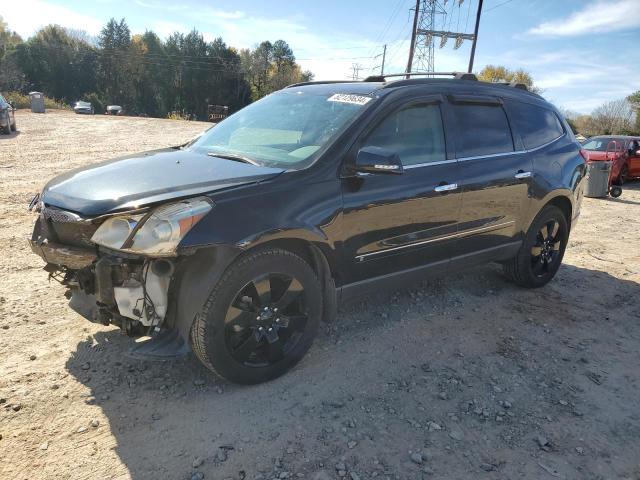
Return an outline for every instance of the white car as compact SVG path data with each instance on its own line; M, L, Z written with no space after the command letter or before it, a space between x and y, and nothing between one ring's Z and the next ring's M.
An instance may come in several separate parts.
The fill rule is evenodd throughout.
M124 112L123 111L122 107L118 105L111 105L107 106L106 111L105 113L109 115L120 115Z
M82 101L77 101L74 106L73 108L76 114L94 114L94 109L90 102Z

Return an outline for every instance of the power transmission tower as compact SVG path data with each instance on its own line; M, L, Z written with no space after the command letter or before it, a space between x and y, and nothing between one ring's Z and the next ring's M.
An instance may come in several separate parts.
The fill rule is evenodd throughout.
M386 62L387 44L383 44L383 53L375 56L374 59L381 57L382 57L382 61L381 65L376 66L371 69L374 70L380 68L380 75L384 75L385 64Z
M359 72L364 69L363 68L360 63L353 63L352 66L352 79L354 80L358 80L359 78Z
M477 24L475 34L449 31L444 29L444 21L442 30L436 30L436 17L443 14L446 18L447 13L445 7L448 0L417 0L414 12L414 24L407 68L407 72L435 72L434 54L436 37L440 39L440 48L444 47L448 39L455 39L455 49L459 48L465 40L475 40L477 33ZM459 8L465 0L453 0L452 4L458 3ZM480 0L478 12L481 8L482 1Z

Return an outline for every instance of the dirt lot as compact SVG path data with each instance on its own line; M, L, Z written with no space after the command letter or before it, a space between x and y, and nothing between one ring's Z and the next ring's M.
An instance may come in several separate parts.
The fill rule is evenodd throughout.
M412 289L373 295L341 308L337 322L324 328L307 358L289 374L268 384L248 388L226 384L211 375L191 356L173 363L146 363L125 357L131 341L114 329L90 324L67 308L62 286L48 282L41 262L25 245L33 220L25 205L49 177L68 169L130 152L176 144L202 131L208 124L151 119L83 117L67 113L36 115L20 111L17 115L18 133L0 139L0 479L318 479L522 478L535 479L640 479L640 238L640 184L630 185L620 199L584 200L582 219L572 234L564 265L553 283L537 291L522 290L507 283L496 266L481 267L466 274L418 285Z

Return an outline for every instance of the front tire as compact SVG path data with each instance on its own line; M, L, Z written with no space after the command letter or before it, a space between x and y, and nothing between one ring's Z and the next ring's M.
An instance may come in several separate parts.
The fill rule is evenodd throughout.
M532 223L526 235L522 245L516 257L504 264L504 269L507 276L518 285L528 288L538 288L547 284L556 274L561 264L568 240L569 232L567 220L562 212L557 206L547 205L541 210Z
M317 276L307 262L293 253L280 249L265 249L246 256L230 266L214 288L194 322L191 332L192 347L196 355L205 366L220 376L230 381L243 384L255 384L271 380L285 373L303 358L316 336L323 309L322 289Z

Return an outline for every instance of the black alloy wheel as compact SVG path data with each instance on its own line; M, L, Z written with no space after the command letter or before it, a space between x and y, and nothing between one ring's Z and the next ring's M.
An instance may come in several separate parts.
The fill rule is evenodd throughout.
M538 214L531 224L523 240L522 245L514 258L503 263L504 271L508 278L518 285L529 288L535 288L542 287L554 277L560 267L569 236L569 227L564 213L556 206L547 204Z
M549 273L550 270L555 267L554 262L558 261L560 255L561 241L559 237L560 225L557 220L551 219L540 228L536 237L536 243L531 249L531 253L532 271L537 277L541 277Z
M244 365L252 367L262 367L271 365L281 360L292 350L300 339L307 323L308 317L304 303L304 288L298 279L285 274L268 273L257 277L240 289L228 309L225 318L225 332L227 345L234 359Z
M285 373L303 358L316 336L323 310L323 294L320 282L315 272L303 258L289 251L273 248L246 254L229 266L212 290L200 313L196 316L191 331L191 341L194 352L204 365L218 375L236 383L255 384L271 380Z

